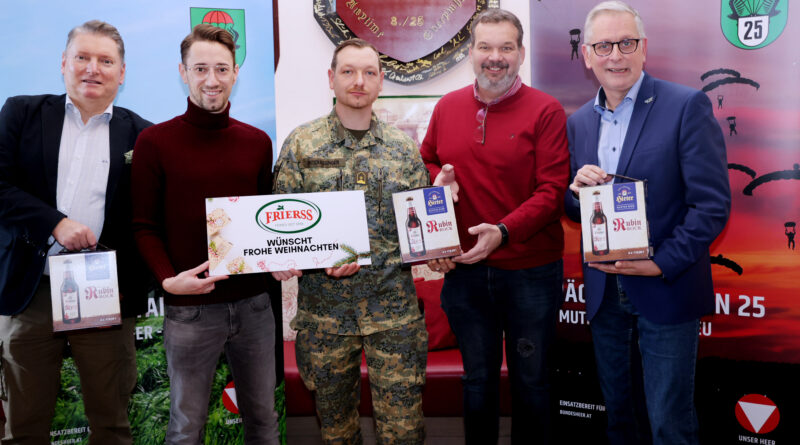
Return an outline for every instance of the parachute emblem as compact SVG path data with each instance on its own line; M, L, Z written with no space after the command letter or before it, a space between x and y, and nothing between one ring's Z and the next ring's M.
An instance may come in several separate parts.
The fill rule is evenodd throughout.
M731 44L743 49L758 49L771 43L782 33L786 25L788 4L788 0L722 0L721 15L722 32Z

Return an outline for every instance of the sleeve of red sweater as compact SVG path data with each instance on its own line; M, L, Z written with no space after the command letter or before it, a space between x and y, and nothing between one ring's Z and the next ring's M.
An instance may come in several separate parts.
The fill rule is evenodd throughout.
M536 149L535 168L534 173L536 186L529 198L500 221L507 226L509 233L509 243L525 241L548 225L559 219L563 213L563 199L569 178L569 160L568 143L566 135L566 116L563 109L557 102L546 108L539 117L537 124L537 136L534 142Z
M133 212L133 226L135 238L140 252L145 261L160 283L165 279L175 276L176 272L169 258L164 240L164 205L163 201L164 191L164 172L159 158L157 138L151 131L145 130L138 138L135 146L131 172Z
M420 148L422 159L430 174L430 182L432 185L436 177L441 170L441 163L436 152L437 143L436 138L437 133L436 129L440 107L439 109L438 103L435 107L430 120L428 129Z

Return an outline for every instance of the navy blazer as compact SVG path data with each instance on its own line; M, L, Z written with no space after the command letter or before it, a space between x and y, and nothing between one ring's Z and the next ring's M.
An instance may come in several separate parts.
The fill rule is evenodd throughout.
M647 214L655 262L663 272L663 277L619 276L623 289L637 311L649 321L665 324L675 324L700 317L714 310L714 292L711 274L709 247L725 226L730 212L730 194L724 138L720 127L713 114L711 103L705 93L688 87L654 78L645 73L621 152L617 174L647 181ZM572 179L580 167L587 164L598 165L598 146L600 115L593 111L594 98L570 116L567 123ZM607 278L606 273L584 266L584 292L589 320L596 314L601 304ZM567 215L575 221L580 221L579 201L568 189L565 199Z
M66 95L10 96L0 111L0 315L15 315L27 307L40 281L47 255L48 239L58 222L65 217L56 207L57 170L61 135L64 121ZM114 107L109 129L110 139L110 166L106 193L105 220L98 242L117 251L118 274L123 317L143 313L146 308L146 295L150 282L148 273L138 254L131 229L130 166L125 160L124 154L133 149L138 133L152 124L126 108Z

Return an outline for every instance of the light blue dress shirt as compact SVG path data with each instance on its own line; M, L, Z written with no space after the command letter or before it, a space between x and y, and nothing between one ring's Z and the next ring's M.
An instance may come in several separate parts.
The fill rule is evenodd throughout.
M613 111L606 108L606 97L602 87L598 90L593 109L601 116L599 132L598 153L599 166L607 173L616 174L619 160L637 96L643 80L644 72L642 72L637 82L633 85L619 105Z

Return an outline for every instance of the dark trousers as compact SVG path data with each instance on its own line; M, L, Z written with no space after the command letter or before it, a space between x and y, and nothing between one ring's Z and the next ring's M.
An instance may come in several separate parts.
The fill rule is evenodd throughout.
M499 430L499 386L504 338L512 392L512 444L543 444L551 442L551 410L547 363L548 352L554 338L558 310L562 296L563 267L560 260L540 267L518 270L505 270L481 265L460 265L446 274L441 297L442 305L457 339L464 363L465 373L463 378L464 416L466 444L488 445L497 443Z

